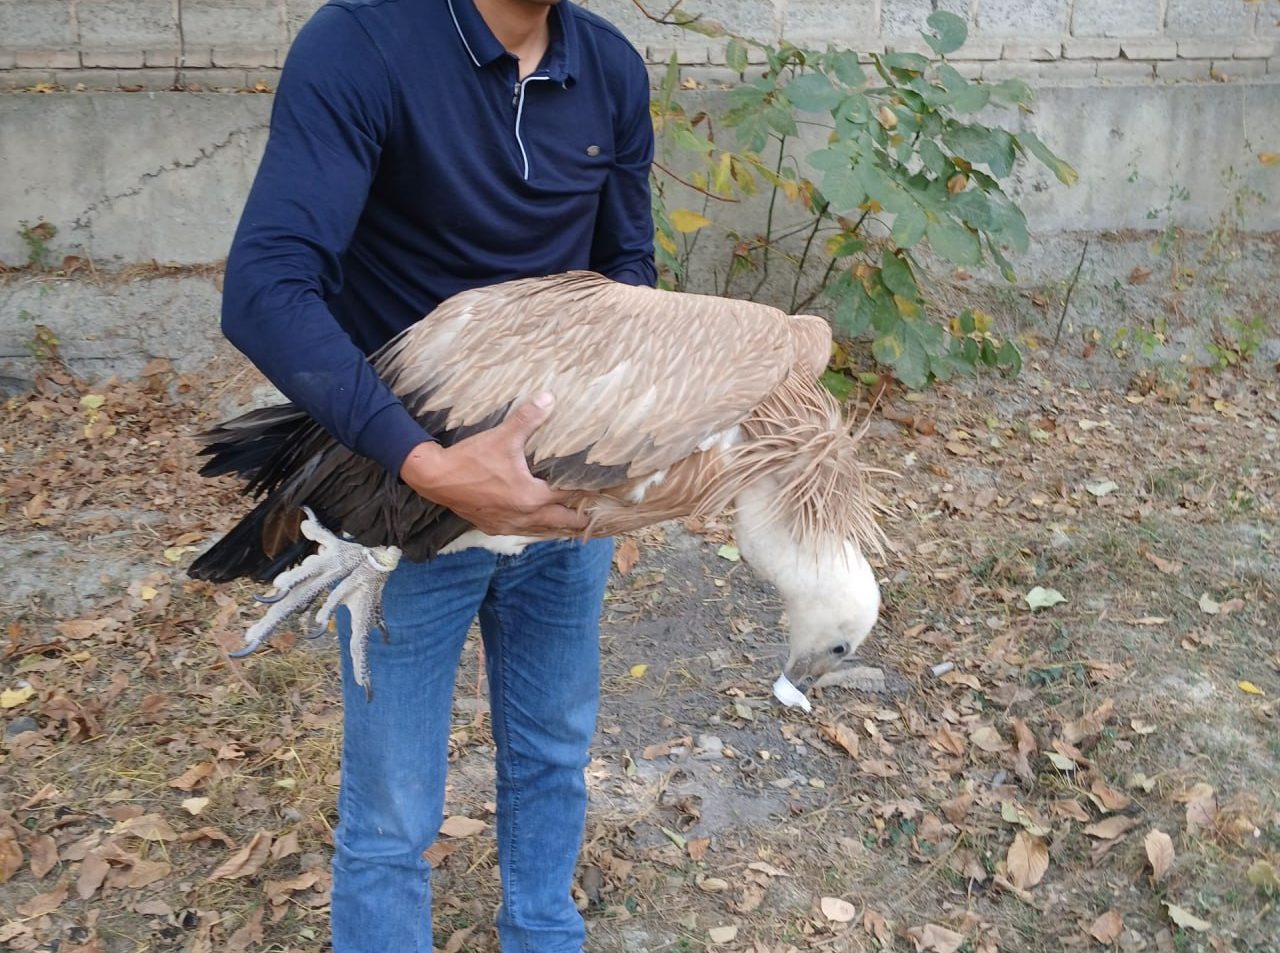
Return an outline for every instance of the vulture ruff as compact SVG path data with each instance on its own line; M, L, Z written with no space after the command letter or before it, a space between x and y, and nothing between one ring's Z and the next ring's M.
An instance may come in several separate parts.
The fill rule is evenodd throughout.
M821 317L793 316L757 303L623 285L586 271L522 280L458 293L371 356L370 362L424 429L446 446L498 424L518 403L543 391L555 395L556 409L525 445L531 473L572 494L569 503L589 518L586 536L604 536L674 518L736 510L738 543L753 566L780 588L793 621L787 673L805 681L845 662L876 620L880 593L863 553L881 546L874 498L858 455L857 438L842 421L838 404L817 381L830 355L830 328ZM450 511L419 496L376 463L342 447L298 408L288 404L247 413L205 434L203 475L239 474L259 503L241 522L191 566L191 576L219 581L245 576L276 582L276 604L246 636L247 654L285 618L331 589L316 619L323 624L339 603L353 612L352 654L359 682L368 689L363 640L379 624L380 586L400 555L419 561L471 545L513 552L533 540L485 536ZM277 577L319 543L304 564Z

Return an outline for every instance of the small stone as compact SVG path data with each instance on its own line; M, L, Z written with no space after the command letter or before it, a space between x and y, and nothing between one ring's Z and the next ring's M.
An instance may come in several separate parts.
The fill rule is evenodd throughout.
M707 734L697 736L697 748L703 749L695 756L697 760L715 760L723 757L724 743L719 737Z
M20 716L11 720L6 727L5 732L5 738L11 738L28 731L34 731L38 730L39 726L35 719L29 716Z
M816 777L811 777L808 782L810 786L816 789L825 789L826 785L823 779Z

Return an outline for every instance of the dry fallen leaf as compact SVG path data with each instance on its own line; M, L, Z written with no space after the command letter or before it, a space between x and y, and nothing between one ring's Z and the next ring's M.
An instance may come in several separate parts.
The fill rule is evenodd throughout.
M907 934L912 937L921 953L956 953L965 943L966 937L962 934L931 923L918 930L912 929Z
M220 865L209 875L208 880L245 878L256 874L261 868L268 857L273 835L264 831L258 831L247 845L238 851Z
M463 838L472 836L479 833L485 829L487 825L484 821L454 814L444 820L439 830L440 835L456 838Z
M856 758L859 753L859 740L854 730L842 723L829 724L821 722L818 727L820 731L828 740L842 748L851 756Z
M50 913L58 909L67 898L69 886L68 879L65 875L58 883L53 890L33 897L23 903L16 905L14 909L23 917L34 918Z
M1171 920L1178 926L1202 932L1210 929L1212 925L1208 922L1198 917L1181 907L1170 903L1164 902Z
M619 576L627 576L639 561L639 552L638 545L634 539L626 538L619 541L614 553L614 565Z
M1047 870L1049 859L1048 849L1044 839L1033 836L1024 830L1018 832L1006 856L1006 864L1011 882L1020 889L1025 890L1038 884Z
M823 914L830 921L842 923L851 922L857 915L856 908L849 902L839 898L827 896L820 899L820 907Z
M126 834L150 841L172 841L178 839L178 835L169 824L161 815L153 813L124 820L115 825L110 833L117 834Z
M1218 804L1215 789L1206 783L1200 781L1189 791L1176 799L1186 802L1186 820L1188 831L1194 833L1213 826L1218 815Z
M1090 929L1090 935L1099 942L1108 945L1115 943L1123 931L1125 925L1122 917L1116 910L1109 910L1096 919Z
M13 831L7 827L0 827L0 884L10 879L22 866L23 862L23 854Z
M13 689L5 689L0 692L0 709L7 709L19 706L30 700L35 694L35 689L29 685Z
M1112 840L1121 836L1141 823L1133 818L1118 815L1109 817L1084 827L1084 832L1089 835L1104 840Z
M1147 856L1153 872L1152 880L1157 883L1162 879L1171 867L1175 858L1174 846L1170 837L1167 833L1154 828L1144 839L1144 844Z
M739 927L735 925L727 925L708 929L708 936L711 942L717 944L723 944L731 942L737 937Z

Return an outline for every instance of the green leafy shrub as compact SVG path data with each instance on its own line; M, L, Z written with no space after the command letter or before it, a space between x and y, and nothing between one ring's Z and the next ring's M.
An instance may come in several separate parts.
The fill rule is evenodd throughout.
M850 339L870 339L874 357L911 388L985 365L1016 373L1021 359L1013 342L995 337L988 316L967 310L943 323L928 318L916 251L925 243L938 258L965 268L993 261L1009 282L1015 280L1009 257L1026 250L1029 241L1024 215L999 184L1029 157L1045 164L1064 184L1074 183L1077 173L1031 132L1013 133L981 123L975 115L989 107L1030 108L1032 90L1018 79L988 84L968 80L945 61L966 39L967 27L960 17L938 11L927 19L932 32L922 34L940 59L902 52L864 57L848 49L810 50L784 42L776 46L730 35L719 26L675 9L663 21L727 40L727 65L745 75L752 49L764 62L728 93L728 109L719 120L685 109L674 56L653 105L655 127L665 148L677 152L684 175L656 163L654 196L659 264L668 287L680 287L701 234L716 224L717 206L755 195L767 203L762 231L747 236L723 225L731 255L720 294L756 298L779 267L787 269L791 300L776 302L794 313L822 300L838 333ZM803 126L827 131L823 147L796 157ZM780 230L773 224L781 200L803 219ZM701 209L675 205L675 197L697 196ZM732 145L720 140L718 126L732 131Z

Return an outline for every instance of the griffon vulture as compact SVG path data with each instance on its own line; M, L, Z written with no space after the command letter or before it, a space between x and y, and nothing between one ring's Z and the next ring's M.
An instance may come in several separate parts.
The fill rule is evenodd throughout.
M750 565L779 589L790 619L790 649L783 675L802 686L848 662L877 619L881 594L863 551L881 542L858 445L831 396L817 382L830 354L830 328L822 318L789 315L762 304L623 285L586 271L513 281L457 294L375 353L370 362L425 430L447 444L499 423L514 404L543 391L556 397L555 410L526 444L532 474L574 494L571 504L590 519L587 536L609 535L672 518L734 510L739 548ZM275 578L275 605L247 634L243 655L257 647L284 619L331 589L315 620L323 627L339 603L353 614L351 649L357 681L369 691L365 639L379 623L381 584L401 556L417 561L473 545L509 552L534 540L488 537L440 506L427 502L377 464L339 445L301 410L287 404L246 413L205 434L206 476L237 472L260 502L237 526L192 565L190 575L219 582L248 575L265 582L318 544L320 550Z

